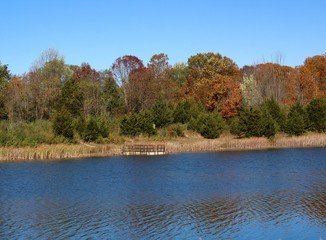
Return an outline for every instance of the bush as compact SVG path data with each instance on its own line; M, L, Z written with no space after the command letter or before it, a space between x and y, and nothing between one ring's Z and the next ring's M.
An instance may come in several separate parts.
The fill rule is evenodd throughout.
M7 121L0 121L0 146L13 146L17 147L32 146L36 146L42 144L47 144L60 143L64 141L64 139L55 136L52 130L52 125L50 121L40 120L33 122L20 122L10 123Z
M54 117L53 124L53 130L56 136L63 136L67 139L72 140L74 136L73 116L71 114L66 108L63 108L57 112Z
M224 128L224 125L222 117L217 113L205 113L201 115L200 115L197 121L197 130L204 138L213 139L218 138L221 134Z
M274 137L276 133L278 128L278 124L277 123L273 118L268 110L268 109L263 107L261 113L261 124L260 124L262 129L261 130L261 135L266 137L269 138L269 139Z
M306 114L302 106L303 105L301 105L297 103L291 107L289 112L288 115L286 125L285 132L291 136L293 135L298 136L302 135L305 131L306 127L305 118L306 120Z
M272 98L267 100L262 104L262 108L266 109L274 121L276 122L277 126L277 131L279 130L283 131L285 130L286 120L286 115L284 111L283 112L279 104Z
M132 136L136 136L142 134L144 134L150 136L156 134L156 131L154 123L153 116L148 112L141 112L139 113L133 113L129 116L123 118L120 124L120 128L121 132L119 132L123 135Z
M319 132L325 132L326 130L326 99L324 98L316 98L311 101L308 105L306 109L309 120L309 130Z
M178 103L175 109L173 114L174 122L176 123L180 123L184 124L190 121L191 117L191 104L189 100L186 101Z
M166 103L161 100L160 100L156 102L152 109L153 118L154 124L155 122L156 127L160 128L165 127L172 123L173 121L173 111Z
M94 116L91 116L86 126L85 131L83 138L84 141L90 142L95 141L100 137L101 133L101 131L98 123Z

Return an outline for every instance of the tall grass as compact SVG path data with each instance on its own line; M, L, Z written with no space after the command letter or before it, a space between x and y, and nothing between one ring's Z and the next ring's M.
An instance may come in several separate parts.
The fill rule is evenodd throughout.
M75 145L58 144L54 145L42 145L35 147L22 147L18 148L14 147L0 147L0 162L22 161L31 160L46 160L57 159L80 158L98 156L108 156L117 155L121 154L121 147L118 145L109 144L103 145L77 144Z

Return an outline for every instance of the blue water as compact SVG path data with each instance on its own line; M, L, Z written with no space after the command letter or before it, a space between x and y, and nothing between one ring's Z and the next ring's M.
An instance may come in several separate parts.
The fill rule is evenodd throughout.
M26 163L0 163L0 239L202 239L307 239L326 240L326 148L314 148L312 149L298 149L234 152L200 153L157 156L130 156L44 162L37 161Z

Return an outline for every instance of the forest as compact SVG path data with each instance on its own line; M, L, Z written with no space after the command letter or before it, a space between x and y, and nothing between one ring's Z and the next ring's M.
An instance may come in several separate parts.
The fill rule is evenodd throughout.
M205 138L214 139L225 133L231 134L238 138L261 137L272 139L279 133L291 136L297 136L310 132L326 132L326 54L307 57L302 65L294 67L282 65L280 61L246 65L241 68L231 59L218 53L201 53L189 57L186 63L178 63L170 65L168 55L163 53L153 55L146 66L137 56L126 55L118 58L105 70L100 71L93 69L90 64L84 63L79 66L67 64L61 54L53 49L48 49L33 63L29 71L21 75L12 75L8 65L0 61L0 146L34 146L45 144L90 142L103 143L122 143L125 138L144 137L155 139L165 139L185 136L187 132L196 132Z

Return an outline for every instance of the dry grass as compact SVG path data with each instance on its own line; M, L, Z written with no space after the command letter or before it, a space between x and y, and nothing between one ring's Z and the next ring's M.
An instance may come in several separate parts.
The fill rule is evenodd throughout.
M20 148L10 147L4 147L0 148L0 162L22 161L35 160L65 159L72 158L80 158L96 156L105 156L120 155L120 145L91 145L87 144L69 145L59 144L57 145L41 145L37 147L24 147Z
M231 150L249 150L258 149L281 148L314 147L326 147L326 133L311 133L298 137L288 137L281 134L276 136L272 141L265 138L248 138L238 139L231 135L223 135L217 139L211 140L203 138L197 134L191 133L187 133L186 137L171 139L165 139L154 140L150 138L141 138L127 139L125 143L128 144L165 144L166 146L167 153L196 152ZM52 145L43 145L36 147L24 147L20 148L10 147L4 147L0 148L0 162L26 161L38 159L42 160L55 159L79 158L99 156L109 156L120 155L123 144L88 144L66 145L62 144Z
M288 137L284 135L277 135L275 139L271 140L264 138L252 137L254 138L243 138L239 139L231 135L225 135L213 140L205 139L198 137L193 137L190 139L184 138L186 139L171 141L167 143L167 149L169 153L188 152L220 151L225 150L250 150L259 149L282 148L287 148L310 147L326 147L326 134L322 133L319 134L315 133L311 133L306 135L297 137Z

